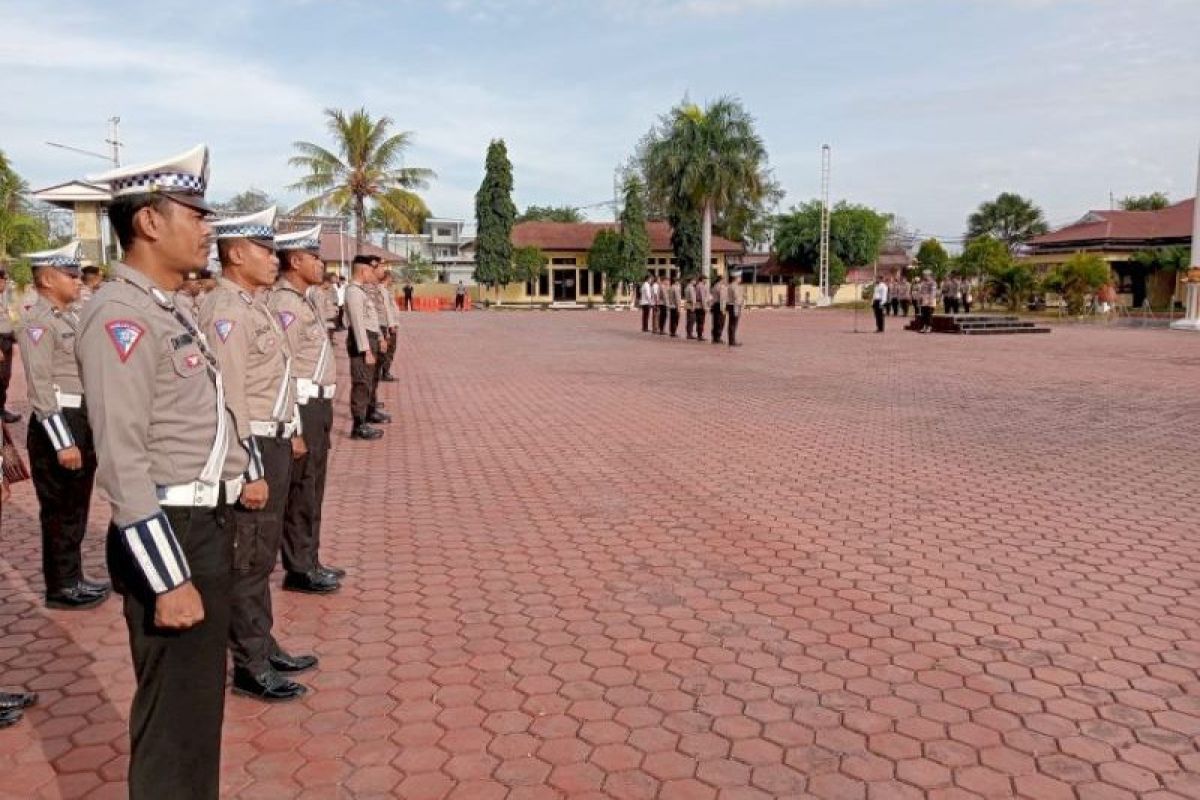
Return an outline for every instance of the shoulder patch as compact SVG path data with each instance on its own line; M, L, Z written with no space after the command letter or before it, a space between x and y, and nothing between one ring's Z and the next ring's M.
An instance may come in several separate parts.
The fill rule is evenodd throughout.
M234 320L220 319L214 322L214 329L222 343L226 341L235 325Z
M284 310L279 312L278 315L280 322L285 332L295 320L297 316L292 312Z
M38 345L46 330L45 326L37 325L30 325L26 327L26 331L29 338L34 345Z
M145 333L145 329L135 322L128 320L112 320L104 325L111 341L116 349L121 363L125 363Z

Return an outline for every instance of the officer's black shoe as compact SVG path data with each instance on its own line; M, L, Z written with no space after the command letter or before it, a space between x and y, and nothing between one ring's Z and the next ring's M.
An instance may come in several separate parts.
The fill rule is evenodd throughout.
M15 424L21 421L22 417L21 415L4 409L3 411L0 411L0 419L3 419L3 422L7 424Z
M314 594L327 594L337 591L340 587L335 577L322 572L318 568L306 573L288 572L285 576L282 588L286 591Z
M6 728L15 724L21 720L23 715L20 709L5 709L0 711L0 729Z
M346 570L341 568L318 564L318 571L322 572L336 579L340 580L346 576Z
M66 610L82 610L94 607L104 602L108 596L108 592L94 593L76 585L46 596L46 607L51 609Z
M381 411L376 410L369 413L366 419L367 422L376 424L385 423L390 423L392 419L391 416Z
M356 426L351 430L350 439L371 440L377 440L383 436L383 432L364 423Z
M109 583L92 581L86 578L82 578L78 583L79 588L93 594L107 594L111 588Z
M16 693L0 692L0 711L22 710L30 707L36 704L39 696L35 693L28 693L20 692Z
M383 382L396 382L396 378L390 374L386 374L379 379Z
M265 702L285 702L301 698L308 692L307 687L287 679L274 669L269 669L258 676L254 676L240 669L234 669L233 692Z
M281 651L277 654L270 656L269 660L272 667L279 673L296 674L304 672L318 665L318 658L313 655L306 655L294 656Z

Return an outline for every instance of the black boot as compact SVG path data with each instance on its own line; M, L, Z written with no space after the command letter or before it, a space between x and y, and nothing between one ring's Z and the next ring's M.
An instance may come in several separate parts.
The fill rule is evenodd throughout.
M311 669L318 665L318 658L313 655L306 655L294 656L282 651L269 657L270 664L278 673L297 674Z
M337 591L340 587L336 578L322 572L318 568L306 573L288 572L285 576L282 587L286 591L313 594L328 594Z
M390 415L376 409L368 413L366 421L374 424L389 423L393 420Z
M17 709L0 710L0 729L6 728L15 724L21 720L23 715L21 710Z
M94 607L104 602L108 596L108 591L96 593L83 588L78 584L46 595L46 607L51 609L64 610L82 610Z
M346 576L346 570L341 568L318 564L317 570L339 580Z
M39 696L35 693L16 692L18 693L0 692L0 711L6 711L15 710L20 711L30 707L36 704Z
M383 432L364 423L358 423L352 429L350 436L351 439L368 440L377 440L383 436Z

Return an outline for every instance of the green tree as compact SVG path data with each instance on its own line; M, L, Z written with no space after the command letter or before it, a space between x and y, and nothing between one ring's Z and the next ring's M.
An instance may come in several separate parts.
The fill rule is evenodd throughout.
M15 170L4 153L0 150L0 258L17 254L45 249L49 243L49 230L46 220L34 212L27 198L28 185ZM13 282L18 283L16 275Z
M571 223L580 223L585 221L584 213L579 209L571 206L546 206L530 205L515 218L517 223L536 221L541 221Z
M615 288L627 268L627 262L623 248L622 235L616 230L606 228L599 231L594 238L588 254L588 269L605 276L604 298L606 303L612 303L615 295Z
M1065 262L1050 271L1043 280L1043 285L1048 289L1061 295L1066 302L1068 314L1078 315L1083 313L1087 295L1096 291L1111 280L1111 271L1108 264L1098 254L1081 252L1072 256Z
M986 284L989 277L1006 270L1013 264L1013 256L1003 242L988 235L984 235L968 242L957 262L959 271Z
M1141 250L1134 254L1131 261L1144 271L1148 280L1149 299L1152 307L1163 307L1171 304L1176 291L1179 273L1187 271L1191 265L1191 250L1186 245Z
M1006 192L999 195L995 200L982 203L977 210L968 217L967 239L973 239L983 236L991 236L1003 242L1010 252L1015 253L1020 246L1033 237L1047 232L1048 228L1042 210L1031 201L1016 194Z
M513 256L512 278L517 281L528 282L536 286L545 268L545 257L541 249L535 246L514 247ZM530 292L530 305L533 301L532 298L533 292Z
M706 276L710 271L713 221L727 211L740 205L753 207L763 202L772 183L768 169L766 147L754 128L754 120L735 98L720 98L703 109L686 100L663 117L647 136L642 145L642 168L651 195L672 211L671 215L682 221L688 211L700 214L701 249L700 266Z
M949 255L937 238L931 238L922 241L918 249L915 260L921 270L930 270L935 278L939 281L946 277L950 267L951 260Z
M253 213L275 204L275 200L270 195L263 191L252 187L231 197L227 200L213 204L216 210L230 216Z
M409 131L392 133L394 121L386 116L374 120L363 107L346 115L341 109L325 109L328 129L333 139L333 150L310 142L298 141L293 145L299 153L288 160L292 166L303 168L309 173L288 188L305 192L311 196L296 207L298 213L316 213L322 211L353 215L360 250L368 231L368 206L378 206L389 216L402 214L401 210L393 206L388 194L393 189L424 189L436 173L426 168L400 166L405 152L411 145L414 135Z
M668 222L671 229L671 245L677 268L681 275L688 276L707 274L703 266L702 254L703 250L702 217L701 213L685 207L676 207L668 216Z
M892 216L867 207L840 201L830 210L830 283L832 291L844 283L849 266L869 266L879 256ZM813 200L792 208L790 212L779 216L775 219L774 242L776 251L782 260L794 263L816 274L819 268L821 216L821 201Z
M407 257L406 263L397 269L397 278L413 283L423 283L431 281L438 277L438 268L433 262L417 252Z
M1030 264L1022 262L1015 262L1010 259L1005 262L996 265L986 276L984 285L988 287L988 294L1005 304L1010 311L1019 311L1038 289L1038 277L1034 267Z
M402 234L418 234L422 232L426 221L432 214L423 199L417 193L402 189L392 189L385 193L386 204L379 204L371 210L368 216L368 225L370 229Z
M1146 195L1134 196L1127 196L1120 201L1120 209L1127 211L1150 211L1163 209L1170 205L1169 197L1164 193L1157 191Z
M619 218L619 262L614 270L606 273L606 299L609 286L615 291L618 283L634 283L644 274L651 249L647 228L644 197L645 189L640 179L633 173L626 177L624 184L624 201Z
M513 182L512 168L504 141L499 139L491 142L487 152L484 177L475 197L475 212L477 227L475 254L475 280L482 284L495 287L508 284L512 279L513 252L512 231L517 211L512 200Z

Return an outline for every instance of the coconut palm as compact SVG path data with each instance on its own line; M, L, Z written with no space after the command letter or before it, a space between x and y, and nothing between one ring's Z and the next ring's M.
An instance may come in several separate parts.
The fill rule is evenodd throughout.
M377 206L368 214L368 224L370 228L384 230L392 233L417 234L421 232L427 219L431 216L431 212L422 198L414 192L404 189L391 189L378 198Z
M41 249L47 242L46 222L32 213L27 197L28 185L12 167L6 155L0 150L0 257Z
M657 204L670 208L684 202L701 214L702 249L701 270L706 276L710 271L712 225L716 215L736 204L754 205L760 203L772 184L766 167L767 155L762 139L755 132L753 119L736 99L724 97L703 108L686 100L661 119L644 142L641 158L650 191Z
M307 193L310 197L293 209L299 213L326 211L354 214L356 234L360 246L365 239L368 227L368 204L380 208L386 216L404 217L404 213L387 194L392 190L425 188L435 175L433 171L425 168L399 166L404 153L413 141L412 131L392 132L393 120L385 116L374 120L365 109L361 108L348 114L339 109L326 109L327 124L334 142L332 150L310 142L298 141L293 144L298 153L289 160L290 165L306 169L308 174L289 188Z

